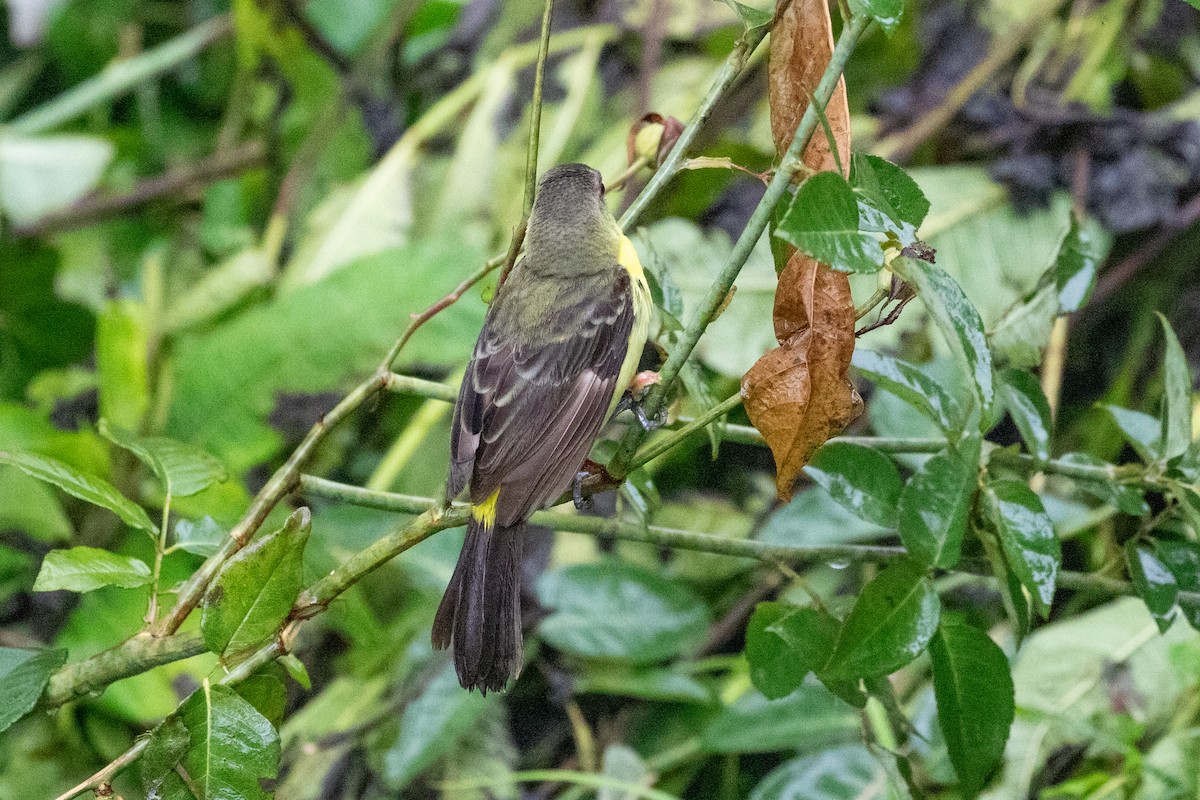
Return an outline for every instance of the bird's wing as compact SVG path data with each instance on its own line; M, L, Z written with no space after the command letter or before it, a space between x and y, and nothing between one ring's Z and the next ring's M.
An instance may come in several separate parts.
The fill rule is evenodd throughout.
M616 269L611 283L598 292L571 292L575 297L550 310L533 344L514 342L497 315L489 315L465 374L456 406L451 439L451 473L448 491L454 497L469 483L473 502L483 502L499 487L496 521L503 526L522 519L560 494L580 467L608 412L635 319L629 279L624 269ZM562 332L559 336L546 335L545 331Z

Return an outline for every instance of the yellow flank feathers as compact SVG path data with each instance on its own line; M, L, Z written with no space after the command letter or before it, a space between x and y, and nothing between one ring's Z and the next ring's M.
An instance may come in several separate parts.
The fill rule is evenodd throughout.
M496 518L496 506L500 492L499 486L486 500L478 504L473 504L471 509L473 518L483 528L485 532L489 532L494 529Z
M634 245L628 237L622 234L618 254L618 263L626 269L635 285L640 283L645 284L644 272Z

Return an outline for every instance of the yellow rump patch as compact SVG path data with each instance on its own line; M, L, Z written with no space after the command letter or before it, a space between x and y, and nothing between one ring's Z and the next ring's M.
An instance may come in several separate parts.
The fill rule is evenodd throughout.
M499 486L486 500L478 504L473 504L471 510L473 519L486 531L490 531L494 528L496 519L496 506L500 492Z

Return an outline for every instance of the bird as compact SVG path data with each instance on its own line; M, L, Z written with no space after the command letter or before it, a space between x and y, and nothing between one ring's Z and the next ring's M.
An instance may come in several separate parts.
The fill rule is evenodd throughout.
M437 650L450 648L460 684L467 689L502 690L524 665L520 614L522 534L532 513L554 503L571 486L604 424L617 410L636 371L648 334L653 304L644 272L633 246L605 204L605 188L600 173L585 164L563 164L547 170L540 180L526 228L524 252L494 295L465 373L454 408L446 497L451 500L466 492L471 506L464 544L432 625L432 643Z

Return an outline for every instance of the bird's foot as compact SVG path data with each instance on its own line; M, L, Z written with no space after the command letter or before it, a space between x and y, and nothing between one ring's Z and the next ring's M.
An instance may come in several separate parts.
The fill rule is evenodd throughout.
M591 502L590 498L585 497L583 493L584 482L591 476L591 472L585 469L577 472L574 477L572 488L572 495L574 506L579 510L585 510L591 508Z
M614 411L614 417L623 411L627 410L632 412L644 430L650 431L660 427L665 423L665 412L661 409L652 420L646 413L640 401L636 399L632 393L627 391L618 403Z

